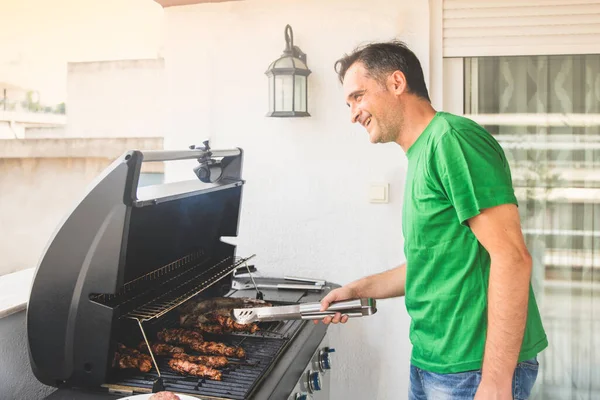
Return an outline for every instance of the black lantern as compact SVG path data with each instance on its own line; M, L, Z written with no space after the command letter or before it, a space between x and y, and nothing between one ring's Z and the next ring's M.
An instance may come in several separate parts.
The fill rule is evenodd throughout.
M286 25L285 32L286 47L280 58L270 64L269 69L264 73L268 76L269 82L269 108L268 117L305 117L310 116L307 110L307 82L308 76L311 72L306 65L306 54L293 44L293 33L290 25Z

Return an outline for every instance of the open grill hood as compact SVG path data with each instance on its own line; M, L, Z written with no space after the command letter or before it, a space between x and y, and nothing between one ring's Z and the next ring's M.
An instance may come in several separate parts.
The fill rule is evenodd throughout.
M220 237L237 236L243 182L241 175L243 153L241 149L225 150L208 150L202 149L179 151L129 151L114 161L92 185L88 192L67 217L52 237L37 268L31 292L27 313L27 329L30 359L34 375L44 384L56 386L97 386L107 381L114 346L112 342L118 319L126 315L133 315L153 298L174 302L203 290L229 274L236 267L235 246L222 242ZM197 159L208 166L217 161L222 167L221 178L216 182L206 184L199 179L153 186L137 189L142 162ZM175 271L186 263L193 263L192 275L181 277ZM159 277L172 273L180 278L171 280L171 284ZM177 297L169 296L174 287L178 288ZM188 286L182 287L183 278Z

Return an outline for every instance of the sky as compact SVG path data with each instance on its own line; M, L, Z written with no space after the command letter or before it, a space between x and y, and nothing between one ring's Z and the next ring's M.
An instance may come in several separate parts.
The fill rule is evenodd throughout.
M67 62L149 58L155 58L161 56L163 31L163 8L153 0L0 0L0 81L40 92L40 103L51 105L66 101Z

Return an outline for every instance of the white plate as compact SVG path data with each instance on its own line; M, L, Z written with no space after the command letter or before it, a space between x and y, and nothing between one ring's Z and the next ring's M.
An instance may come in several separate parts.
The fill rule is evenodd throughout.
M125 397L118 399L119 400L146 400L150 398L153 394L154 393L149 393L151 394L142 394ZM188 395L181 394L174 392L181 400L202 400L197 397L193 397Z

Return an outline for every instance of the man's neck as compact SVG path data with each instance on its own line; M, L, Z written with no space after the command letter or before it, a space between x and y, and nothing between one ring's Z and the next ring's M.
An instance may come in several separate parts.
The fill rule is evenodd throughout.
M436 111L429 102L419 99L415 99L415 101L406 105L404 116L404 123L402 131L397 140L397 143L401 146L405 153L413 145L429 124L436 114Z

